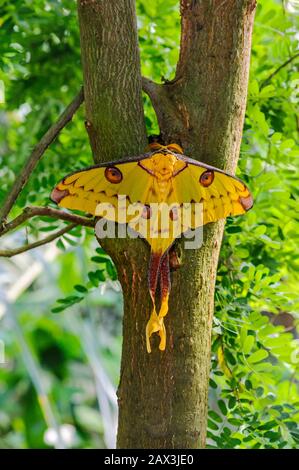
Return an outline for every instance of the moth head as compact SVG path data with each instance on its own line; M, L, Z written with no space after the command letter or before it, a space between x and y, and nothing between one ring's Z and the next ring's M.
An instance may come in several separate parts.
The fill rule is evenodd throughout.
M167 153L157 153L152 157L153 161L153 165L154 175L160 180L167 180L171 178L173 176L174 170L175 165L177 160L175 156L171 154Z
M170 151L174 153L181 154L183 154L183 150L181 146L175 143L173 143L166 146L166 148Z
M181 146L179 144L173 143L166 145L164 145L159 142L154 141L149 144L149 148L152 152L156 152L169 153L169 152L177 154L183 154L183 150Z
M177 160L176 156L166 151L160 151L154 153L151 157L140 161L138 164L140 166L146 171L160 181L167 181L172 178L175 172L175 167Z
M162 151L160 150L166 149L166 147L160 143L153 141L155 142L151 142L148 147L149 147L150 151L153 152Z

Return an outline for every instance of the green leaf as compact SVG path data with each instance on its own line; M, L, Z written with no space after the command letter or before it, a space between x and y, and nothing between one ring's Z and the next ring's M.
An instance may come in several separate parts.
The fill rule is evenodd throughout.
M243 346L242 350L243 349L244 354L249 354L252 349L253 346L255 342L255 337L251 335L249 336L247 336L244 342Z
M274 420L272 420L268 422L259 426L258 427L259 430L269 430L274 428L279 424Z
M236 403L236 398L233 396L229 398L228 403L228 407L231 409L235 407Z
M262 387L258 387L255 391L257 397L259 397L259 398L263 396L264 392L264 388Z
M243 442L239 439L235 438L231 438L230 440L229 438L228 445L229 443L229 448L233 448L232 449L241 444Z
M65 249L66 249L64 244L62 240L60 238L56 243L57 248L61 249L61 250L65 251Z
M263 349L260 350L255 352L247 359L249 363L254 364L252 363L257 363L267 358L269 355L267 351Z
M251 381L247 379L245 381L245 386L247 390L251 390L253 388L252 385Z
M65 310L66 307L64 306L60 307L56 307L51 309L51 312L54 313L59 313L64 310Z
M38 230L41 232L48 232L53 231L58 228L58 225L52 225L48 226L40 227Z
M89 291L88 290L85 286L81 285L76 285L74 286L75 290L76 290L81 293L85 293Z
M109 260L108 256L107 255L103 256L105 255L101 256L94 256L90 259L94 262L99 263L104 263L106 264Z
M117 272L115 266L110 262L108 262L106 266L107 272L109 276L113 281L117 280L118 276L117 277Z
M107 252L106 254L105 250L102 249L104 248L98 247L97 247L95 251L100 255L103 255L108 257Z
M73 296L69 296L64 298L57 299L57 302L60 303L65 304L69 304L77 301L80 297L79 297L75 295L71 295Z
M280 151L283 152L288 149L292 149L294 147L295 143L296 142L292 139L287 139L283 141L280 146Z
M99 280L96 273L94 272L89 272L88 275L88 277L90 281L94 287L98 287L99 281Z
M212 387L210 388L217 389L217 385L215 381L212 379L209 380L209 385Z
M224 415L227 415L227 411L228 413L227 408L225 402L222 400L218 400L218 402L217 403L219 408Z
M214 430L218 430L219 428L219 426L211 420L209 418L208 420L208 428Z
M223 420L221 416L213 410L210 410L208 413L208 414L210 417L210 418L219 423L221 423Z
M231 234L232 233L238 233L242 232L242 228L238 226L229 226L226 228L226 232Z
M94 274L95 274L96 278L101 282L107 281L106 280L106 276L104 271L102 270L96 270Z

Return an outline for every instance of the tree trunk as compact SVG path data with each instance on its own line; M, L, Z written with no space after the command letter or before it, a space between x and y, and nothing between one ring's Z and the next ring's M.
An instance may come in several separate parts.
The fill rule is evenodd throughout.
M149 248L142 240L104 240L100 243L112 257L117 267L124 297L123 345L120 383L118 392L119 412L118 448L196 448L205 446L209 373L210 367L210 343L216 270L224 223L220 222L204 227L204 245L198 250L183 250L182 242L175 243L182 265L172 276L172 287L169 313L165 320L167 333L167 348L163 353L158 350L158 337L153 338L151 355L146 352L145 327L150 315L151 308L147 285L147 275ZM234 172L237 162L241 140L246 100L252 27L256 0L181 0L182 27L180 56L175 79L163 85L157 85L147 79L143 79L143 88L149 94L156 111L162 135L167 143L176 142L181 144L186 155ZM80 0L78 4L87 120L87 126L95 161L104 161L144 152L146 141L141 96L141 81L134 1Z
M78 8L80 31L81 53L83 69L86 113L86 126L89 136L95 162L108 161L130 155L139 154L143 152L147 144L141 92L142 87L141 83L140 64L135 7L135 2L131 0L119 0L115 2L107 0L78 0Z

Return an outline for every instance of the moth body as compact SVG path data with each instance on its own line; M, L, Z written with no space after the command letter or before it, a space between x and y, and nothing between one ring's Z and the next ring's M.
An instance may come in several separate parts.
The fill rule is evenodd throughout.
M151 248L148 282L149 290L153 305L153 310L146 328L146 343L148 352L151 352L150 337L154 332L160 336L160 351L166 348L166 333L164 318L168 311L168 303L170 288L169 249L177 237L191 229L196 229L206 224L231 216L243 214L252 207L253 201L249 189L241 180L220 170L185 156L179 144L162 145L155 143L150 145L151 152L125 160L106 163L75 172L65 177L52 191L50 198L61 207L83 211L119 223L126 223L136 232L146 239ZM160 284L161 304L159 313L155 307L155 297L158 280ZM185 217L181 210L189 208L189 217ZM155 210L157 205L163 207L161 212ZM124 204L120 207L120 196L122 196ZM139 215L134 215L136 206L139 210ZM106 205L104 211L101 205ZM106 208L110 209L108 216Z

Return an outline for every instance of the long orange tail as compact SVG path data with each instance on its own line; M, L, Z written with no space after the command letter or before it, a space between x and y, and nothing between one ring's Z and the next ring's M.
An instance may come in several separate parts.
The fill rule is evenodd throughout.
M146 327L146 336L147 352L151 352L150 338L153 333L158 332L160 339L159 350L165 350L166 344L166 332L164 322L164 318L168 311L168 303L170 288L170 280L169 257L168 252L162 255L152 252L150 261L148 278L150 295L153 303L153 309L149 320ZM157 314L155 303L155 296L159 277L160 275L161 305L159 314Z

